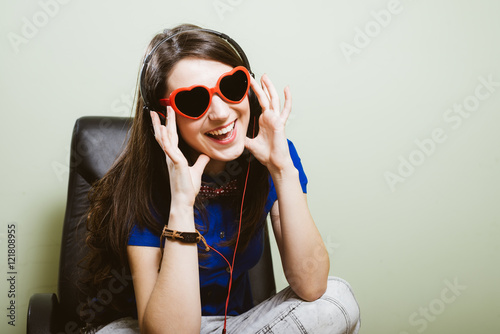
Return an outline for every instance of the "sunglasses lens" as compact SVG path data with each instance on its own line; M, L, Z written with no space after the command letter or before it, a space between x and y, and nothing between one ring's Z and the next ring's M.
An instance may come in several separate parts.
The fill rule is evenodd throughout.
M200 116L204 113L206 109L209 104L210 98L210 94L205 88L201 87L196 87L191 90L179 92L175 97L175 104L178 109L183 113L188 116L196 118Z
M236 102L240 101L246 94L248 90L249 85L247 75L241 70L236 71L236 72L221 79L220 84L220 91L228 100Z

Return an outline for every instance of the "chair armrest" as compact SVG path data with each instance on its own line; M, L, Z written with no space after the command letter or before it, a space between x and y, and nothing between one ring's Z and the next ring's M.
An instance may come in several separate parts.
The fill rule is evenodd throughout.
M38 293L31 296L29 303L27 317L27 334L47 334L56 332L56 322L59 318L56 316L59 303L55 293L48 293L46 294Z

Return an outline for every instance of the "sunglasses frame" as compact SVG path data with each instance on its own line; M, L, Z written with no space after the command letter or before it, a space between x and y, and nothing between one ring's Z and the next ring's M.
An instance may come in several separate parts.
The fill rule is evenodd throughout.
M223 74L219 77L215 87L209 88L203 85L194 85L187 87L182 87L175 90L168 96L170 98L160 99L160 104L163 106L171 106L174 110L176 112L184 117L195 120L199 119L205 115L209 109L211 105L213 95L216 94L228 103L237 104L242 102L248 94L250 87L250 74L247 68L243 66L237 66L230 71ZM188 92L199 87L204 88L209 94L209 99L208 104L206 108L200 116L196 117L190 116L186 114L179 110L175 103L175 98L178 93L187 91ZM246 91L242 98L238 101L229 100L220 90L220 84L223 78L230 76L239 71L243 71L247 78L247 86Z

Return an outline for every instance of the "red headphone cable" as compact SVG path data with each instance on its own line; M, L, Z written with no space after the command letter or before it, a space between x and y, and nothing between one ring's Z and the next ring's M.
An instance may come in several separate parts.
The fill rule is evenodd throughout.
M238 230L237 238L233 255L232 264L230 264L226 257L221 253L211 246L207 246L217 253L225 260L229 267L230 271L230 277L228 287L228 294L226 300L225 309L224 326L222 334L226 334L227 311L229 302L231 289L232 285L232 280L234 264L238 245L241 231L242 216L244 201L249 174L250 166L250 162L249 162L246 175L240 211L239 225Z
M225 260L229 267L230 271L230 277L228 287L228 294L226 300L225 308L224 325L222 332L222 334L226 334L227 312L232 284L233 271L236 254L240 236L241 231L242 217L244 202L246 191L249 174L251 161L249 158L248 164L244 187L242 197L240 212L239 222L237 238L233 255L232 264L230 264L226 257L221 253L211 246L208 245L208 247L217 253ZM256 119L254 116L254 121L253 132L252 137L255 137L255 125Z

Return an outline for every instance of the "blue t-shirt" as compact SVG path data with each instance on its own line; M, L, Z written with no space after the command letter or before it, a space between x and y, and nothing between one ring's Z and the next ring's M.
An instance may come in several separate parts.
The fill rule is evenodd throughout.
M227 262L219 255L211 250L206 257L199 259L200 291L203 315L224 315L229 277L229 270ZM244 252L237 253L233 273L233 280L230 299L228 307L228 315L236 315L241 314L253 307L253 302L249 279L248 270L257 264L263 252L263 229L261 228L250 241ZM234 249L230 247L222 247L217 245L221 242L227 240L237 233L239 216L236 217L235 212L240 210L229 210L224 201L210 200L206 206L205 222L201 220L195 211L195 223L204 226L208 223L209 229L203 235L209 245L215 248L231 263ZM127 245L139 246L160 247L160 236L147 229L141 229L136 226L132 229ZM292 142L288 141L290 153L294 165L299 172L299 177L303 192L306 193L307 178L302 167L300 159ZM276 190L271 177L269 177L270 187L264 211L262 215L262 221L266 218L277 198ZM161 231L163 225L158 229Z

